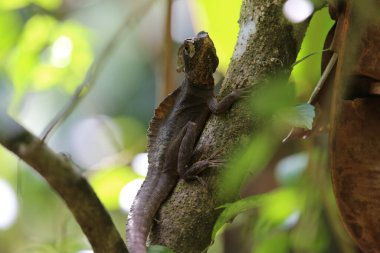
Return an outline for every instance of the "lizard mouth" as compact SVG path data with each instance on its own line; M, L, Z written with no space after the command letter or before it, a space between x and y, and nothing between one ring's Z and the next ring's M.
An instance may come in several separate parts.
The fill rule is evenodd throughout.
M186 40L185 38L185 43L190 43L194 44L195 41L194 38L187 38Z

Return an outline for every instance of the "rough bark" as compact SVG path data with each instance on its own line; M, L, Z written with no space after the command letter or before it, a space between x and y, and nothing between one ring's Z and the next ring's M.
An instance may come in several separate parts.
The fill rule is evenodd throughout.
M0 111L0 144L10 150L37 171L50 184L51 188L55 190L65 202L77 221L84 233L87 237L95 253L128 253L125 244L113 223L109 214L100 201L88 182L75 167L63 156L55 153L44 143L39 139L33 135L7 115Z
M291 65L295 60L307 26L307 21L297 26L292 25L283 17L282 10L283 0L244 0L241 8L239 37L235 49L225 80L222 86L222 95L235 88L253 86L253 97L259 88L269 84L266 80L278 71L289 70ZM152 230L150 239L152 244L158 244L165 245L177 252L185 253L196 252L201 252L210 245L213 226L221 210L215 208L223 204L236 200L239 196L239 186L235 189L227 189L232 193L221 196L218 192L218 184L221 168L206 171L202 176L203 184L197 181L191 182L180 181L173 193L160 210ZM202 157L208 157L217 150L224 154L230 154L233 148L239 143L242 138L256 133L263 119L250 113L246 105L240 102L229 111L226 115L213 117L209 121L198 144L198 148L203 151Z

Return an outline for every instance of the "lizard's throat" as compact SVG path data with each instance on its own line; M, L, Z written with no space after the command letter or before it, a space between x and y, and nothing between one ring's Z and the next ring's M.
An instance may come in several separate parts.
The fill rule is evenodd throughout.
M212 74L208 73L204 73L197 71L192 71L188 73L186 73L186 77L191 83L201 85L214 85L214 79Z

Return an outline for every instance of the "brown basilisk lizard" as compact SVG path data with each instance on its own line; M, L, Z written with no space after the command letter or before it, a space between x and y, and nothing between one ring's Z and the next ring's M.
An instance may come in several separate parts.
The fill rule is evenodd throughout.
M185 180L194 179L200 172L209 167L215 167L218 161L211 158L190 164L195 145L211 113L216 114L222 113L229 109L234 102L249 90L239 89L233 91L218 102L214 95L214 80L213 75L219 63L214 44L206 32L199 32L196 37L185 40L179 51L178 66L177 70L185 72L185 79L180 87L164 99L155 111L148 130L148 158L149 164L147 176L135 199L128 218L127 231L128 248L131 253L146 253L146 242L154 216L162 203L168 197L180 178Z

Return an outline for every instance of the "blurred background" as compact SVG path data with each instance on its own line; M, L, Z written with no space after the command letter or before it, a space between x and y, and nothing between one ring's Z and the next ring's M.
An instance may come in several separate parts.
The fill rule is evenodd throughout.
M83 98L66 120L47 139L49 146L67 157L82 170L111 214L121 234L125 237L125 224L128 210L146 172L146 131L154 108L162 98L180 84L183 76L175 72L177 49L184 39L205 29L214 41L220 61L215 81L220 82L227 69L239 31L238 23L241 1L217 0L132 1L128 0L0 0L0 109L7 111L34 134L40 136L54 117L70 100L73 93L85 79L92 62L99 63L92 74L96 76L92 86L83 91ZM273 135L263 132L249 142L248 149L237 154L238 168L249 168L249 175L241 196L250 198L265 195L264 201L246 206L244 210L236 209L234 222L220 229L208 252L256 252L271 253L292 252L309 253L330 252L357 252L342 226L332 194L326 154L326 136L279 145L272 141ZM0 146L0 253L49 252L90 253L90 247L68 209L41 177L5 149ZM307 100L319 78L321 53L296 64L289 82L297 105ZM325 7L314 14L298 59L323 49L324 39L332 24ZM293 22L300 22L309 17L316 5L306 0L292 0L284 10L285 16Z

